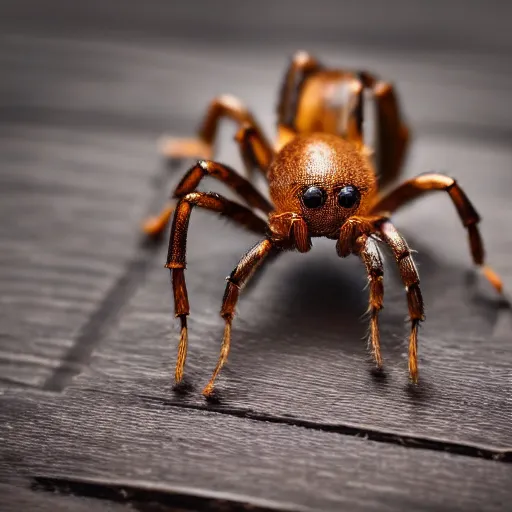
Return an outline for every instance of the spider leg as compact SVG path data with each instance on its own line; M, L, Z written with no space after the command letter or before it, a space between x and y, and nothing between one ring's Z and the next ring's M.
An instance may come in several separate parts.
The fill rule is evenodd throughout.
M278 110L278 140L276 144L276 150L280 148L299 133L308 133L321 132L332 133L358 144L362 144L363 102L363 84L357 73L341 69L327 68L310 55L304 52L298 52L294 57L285 75L282 86Z
M359 144L364 144L363 124L365 113L364 91L368 90L372 93L375 104L376 124L376 164L381 185L385 185L393 181L398 175L403 162L409 139L409 129L402 119L397 95L392 85L379 79L367 71L354 71L326 67L306 52L298 52L294 57L284 77L278 109L278 123L279 139L276 147L281 147L298 133L309 133L317 131L333 133Z
M270 144L266 139L256 120L244 104L236 97L229 95L222 95L212 100L201 125L196 138L173 138L166 137L161 140L161 151L168 159L193 158L202 158L209 159L213 157L213 148L218 132L219 123L224 117L235 121L239 131L236 138L239 144L245 162L250 161L258 166L262 173L265 174L273 152Z
M274 151L261 132L255 125L245 122L235 135L235 140L238 142L243 160L250 179L252 180L252 173L255 168L259 169L265 176L274 155Z
M379 183L381 187L385 186L395 180L399 175L405 156L410 136L410 132L407 126L403 121L401 117L398 99L395 90L391 84L381 81L377 81L372 85L372 90L375 102L376 110L377 134L377 159L376 163L379 179Z
M418 273L409 248L405 240L396 229L390 221L385 221L380 225L378 235L391 249L395 258L407 295L408 307L411 324L411 329L409 339L409 371L410 377L413 383L417 383L418 378L417 348L419 323L424 319L424 306L420 286L420 281Z
M189 169L175 189L173 195L175 199L179 199L196 190L196 189L203 178L208 176L216 179L224 183L238 194L250 207L258 209L267 214L274 208L265 197L246 179L240 176L236 171L229 167L212 161L201 160ZM168 223L174 209L174 203L170 201L157 216L147 219L143 225L143 231L148 235L152 237L156 237L162 234Z
M266 233L267 224L247 208L235 202L228 200L217 194L212 193L192 192L181 198L177 205L172 225L166 267L170 268L175 306L175 315L180 318L181 326L181 332L175 374L175 380L177 384L183 379L183 372L187 351L188 338L187 333L187 317L190 311L184 272L186 265L186 244L190 215L193 207L198 207L213 211L236 222L242 226L260 235Z
M403 183L383 197L379 199L372 209L373 212L385 212L392 213L405 204L430 191L443 190L447 192L456 208L463 225L467 229L471 253L474 263L481 268L486 278L498 292L502 294L503 286L500 277L488 266L484 264L485 254L483 243L478 226L480 219L479 215L465 193L454 179L438 173L429 173L414 178Z
M225 329L218 361L211 378L203 391L204 396L209 396L213 391L215 381L220 371L226 362L229 354L231 339L231 327L235 312L235 308L239 297L240 291L269 254L274 246L273 242L267 238L257 244L244 255L236 267L227 279L228 282L225 291L220 314L225 321Z
M380 348L380 341L378 315L383 306L384 289L383 282L384 267L381 254L375 239L367 235L361 235L356 242L357 252L365 266L368 276L370 293L369 296L369 311L371 316L370 323L370 338L374 360L378 368L382 368L382 360Z
M320 70L323 66L311 55L303 51L298 51L292 58L288 68L283 78L279 98L277 110L278 136L279 140L276 146L281 147L292 138L293 138L297 131L296 121L302 86L308 77Z

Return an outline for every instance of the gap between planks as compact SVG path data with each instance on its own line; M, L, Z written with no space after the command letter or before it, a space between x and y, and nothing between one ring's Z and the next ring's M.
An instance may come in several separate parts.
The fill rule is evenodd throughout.
M370 428L362 425L346 424L321 423L292 417L263 414L248 410L231 407L221 407L210 400L203 406L192 404L180 403L173 401L142 394L134 395L149 404L201 411L270 423L289 425L317 431L329 432L352 437L356 437L371 441L401 446L406 448L419 449L449 453L455 455L482 459L505 463L512 463L512 448L501 448L471 443L459 443L444 439L437 438L416 436ZM119 393L104 390L92 389L85 387L81 391L109 395L119 395Z
M136 486L131 481L84 478L79 479L61 476L49 477L37 476L32 479L31 489L35 491L43 491L78 497L89 497L116 503L132 505L136 504L134 508L144 510L146 505L152 511L151 505L157 504L162 507L169 507L173 510L194 510L217 511L221 509L230 510L245 510L253 512L271 512L275 511L286 512L305 512L311 509L294 505L230 493L209 490L207 492L194 488L176 486L171 488L150 483L138 482Z

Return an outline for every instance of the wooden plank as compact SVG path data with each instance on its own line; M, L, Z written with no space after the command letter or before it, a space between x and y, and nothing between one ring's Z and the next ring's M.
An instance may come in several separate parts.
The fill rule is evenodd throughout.
M83 64L87 59L69 45L62 49L61 59L54 53L39 52L37 43L13 39L0 46L0 62L6 74L0 88L0 150L3 156L0 177L0 204L2 248L0 256L0 341L0 385L42 386L68 354L77 339L92 338L90 319L110 315L108 301L138 255L138 226L154 197L158 182L152 184L152 179L166 176L166 170L160 166L154 150L157 131L145 138L133 133L117 134L104 117L98 116L91 127L74 110L86 109L95 101L99 89L83 85L93 79L103 84L104 90L119 90L124 81L121 76L124 64L110 55L102 59L100 53L78 73L70 61L75 57ZM124 120L121 107L110 115L119 125ZM80 359L68 363L80 367Z
M221 493L213 490L203 493L189 488L145 483L138 481L104 478L76 478L65 476L63 477L38 477L23 481L18 480L17 484L0 484L0 509L4 512L16 512L20 510L35 510L39 512L70 511L84 512L93 510L97 512L117 512L138 510L149 511L157 510L178 512L187 510L192 511L211 511L226 510L235 511L266 512L292 510L297 511L306 509L295 507L291 508L281 503L277 504L264 500L250 500L252 503L245 503L242 498L231 493Z
M303 507L291 506L287 504L263 499L256 499L231 493L220 492L212 490L204 491L190 487L161 485L139 481L106 478L71 478L67 475L58 477L36 477L37 488L46 491L72 493L77 496L96 497L116 503L128 503L129 507L145 510L155 507L159 510L171 510L216 511L220 510L262 512L307 510Z
M132 140L118 141L82 132L70 134L63 129L57 130L41 127L0 130L1 144L7 155L0 178L1 199L0 214L10 222L2 224L1 233L3 240L0 261L1 300L0 321L2 326L0 362L2 382L41 387L80 334L80 329L100 306L105 296L123 274L129 261L136 253L138 234L134 227L143 214L152 193L147 174L136 174L143 161L137 153L144 145ZM131 167L134 173L124 175L122 188L118 186L122 176L119 164L107 164L109 154L127 151L134 151ZM102 153L96 163L92 155Z
M261 506L263 502L285 509L345 510L469 510L496 511L506 510L512 496L510 485L512 468L510 464L389 445L312 429L237 418L205 411L188 410L157 400L144 400L137 397L71 390L60 396L37 396L29 393L9 394L0 398L0 435L3 440L0 446L0 478L4 479L15 469L21 476L55 478L77 482L83 481L108 489L117 484L134 489L154 486L171 494L177 490L194 495L223 497L227 500Z

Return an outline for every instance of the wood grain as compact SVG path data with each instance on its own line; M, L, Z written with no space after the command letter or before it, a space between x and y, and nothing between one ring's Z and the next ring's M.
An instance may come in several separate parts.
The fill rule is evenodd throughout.
M511 497L510 483L512 465L395 446L292 426L275 425L201 411L186 410L156 401L127 396L71 391L62 396L41 398L27 394L23 397L5 396L1 399L1 437L8 436L9 442L1 447L0 474L15 468L21 475L50 477L72 475L71 479L105 479L106 483L118 480L135 487L156 484L191 494L206 492L242 503L280 505L283 509L362 510L466 510L472 507L485 511L502 510ZM81 447L70 457L72 445ZM42 432L50 444L41 443Z
M96 95L94 87L83 87L83 81L97 80L106 96L108 90L119 90L123 81L116 77L115 66L107 73L105 59L98 58L89 66L82 66L80 75L65 50L57 50L47 56L35 42L14 39L0 48L0 61L6 73L0 92L0 146L3 157L0 179L0 204L2 248L0 257L1 309L0 379L2 385L42 386L85 330L92 315L102 308L102 302L126 271L130 262L136 255L139 236L137 227L155 194L155 188L150 178L166 174L153 161L155 139L127 133L119 135L98 116L90 123L76 124L75 108L86 109ZM37 80L43 85L37 89L27 85ZM120 112L117 124L122 124L124 116ZM107 61L116 62L109 54Z

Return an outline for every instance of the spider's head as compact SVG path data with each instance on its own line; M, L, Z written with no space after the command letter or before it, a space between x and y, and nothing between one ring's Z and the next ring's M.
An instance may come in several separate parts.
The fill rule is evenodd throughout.
M371 164L366 156L352 143L330 134L299 135L285 146L275 158L269 171L270 194L278 213L292 212L301 216L306 222L311 236L335 235L346 220L355 215L365 215L368 211L370 202L377 189L377 180Z

